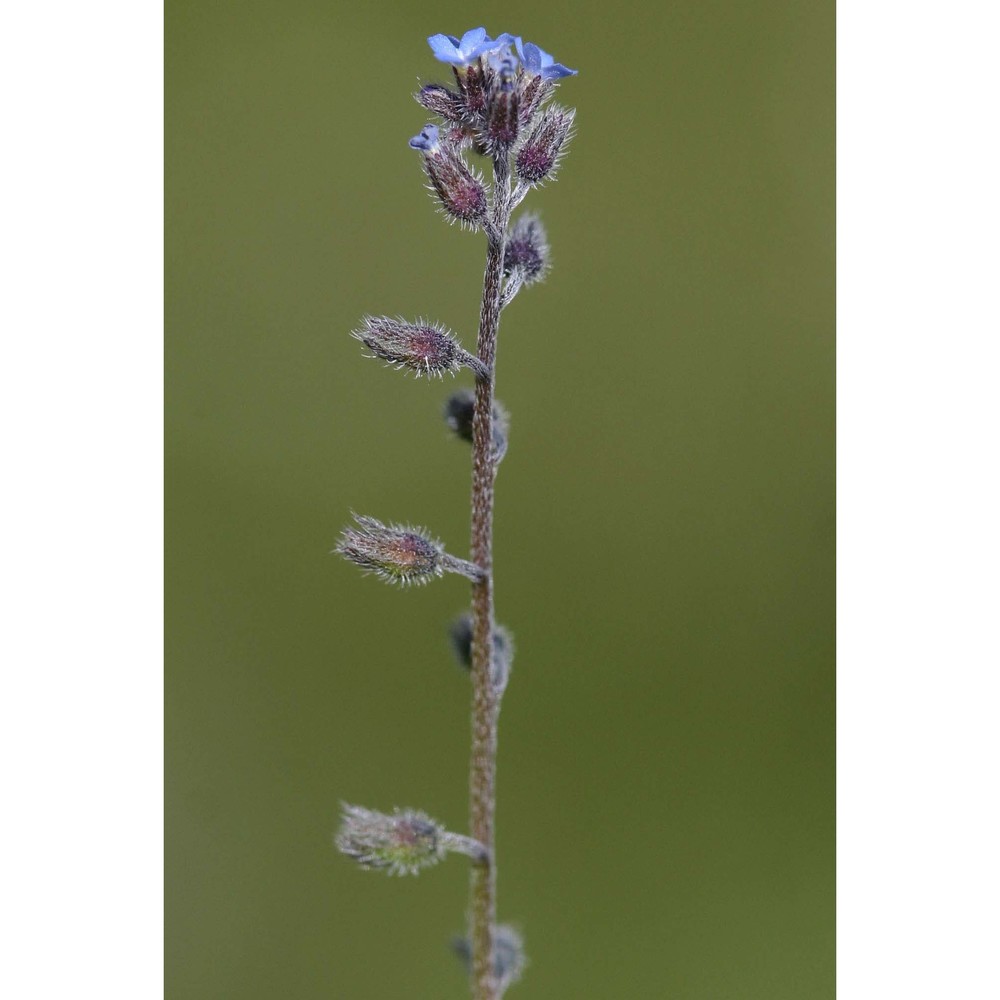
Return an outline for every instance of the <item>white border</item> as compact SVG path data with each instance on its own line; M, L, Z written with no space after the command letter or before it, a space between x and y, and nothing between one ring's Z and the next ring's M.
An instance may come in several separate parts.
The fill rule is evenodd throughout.
M998 487L998 251L997 61L998 11L996 3L848 2L840 3L838 31L838 238L839 774L839 994L845 998L982 998L999 996L997 896L998 887L997 748Z
M156 3L58 3L5 5L0 80L4 151L0 163L0 240L3 248L0 422L3 438L3 628L0 632L3 689L0 704L0 758L2 762L4 959L0 966L0 995L8 997L148 997L162 994L162 368L162 10Z

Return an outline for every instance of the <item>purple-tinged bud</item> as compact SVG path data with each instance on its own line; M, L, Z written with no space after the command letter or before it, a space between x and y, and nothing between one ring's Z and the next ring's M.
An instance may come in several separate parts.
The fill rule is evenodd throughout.
M524 288L544 279L550 267L550 250L547 242L545 229L537 215L529 212L519 217L510 233L505 247L504 272L506 277L516 276Z
M522 129L527 127L540 107L554 92L554 85L539 75L527 73L522 73L519 77L519 111L520 125Z
M384 360L402 370L413 371L418 378L422 375L443 377L444 372L454 373L465 365L482 377L487 373L481 362L463 349L453 335L441 327L423 322L411 323L385 316L364 318L362 328L352 332L352 336L364 344L374 357Z
M460 94L448 88L438 84L429 84L422 87L414 96L417 102L431 113L436 114L449 121L461 124L465 117L464 100Z
M400 585L423 584L447 571L459 574L473 581L480 581L484 575L483 570L475 564L447 554L440 543L432 538L425 529L395 524L387 525L374 518L353 513L357 527L346 527L334 550L346 559L387 583Z
M470 390L459 390L451 395L446 402L444 412L445 421L458 437L471 444L473 437L473 420L475 405L475 393ZM493 461L498 464L506 454L509 432L509 414L499 401L493 400Z
M518 150L515 159L517 174L521 180L536 185L551 175L559 160L564 144L570 136L575 111L557 106L550 106L542 115Z
M443 859L449 851L464 853L480 862L485 856L485 851L479 843L471 838L451 833L421 811L396 809L391 816L345 803L342 807L342 823L335 839L336 846L342 853L356 861L362 869L385 870L391 875L418 874L422 869L433 866Z
M467 65L453 67L455 76L464 105L464 116L471 124L482 120L488 105L489 93L487 75L488 68L480 56L473 62Z
M512 147L517 138L519 126L519 95L516 85L514 60L508 57L498 61L496 69L492 70L493 81L491 87L490 107L484 136L486 145L492 154L503 154Z
M449 219L471 227L479 226L485 218L488 207L487 191L482 178L471 171L462 156L456 143L442 143L436 126L427 125L418 136L410 140L410 145L423 152L423 164L432 189L436 194L444 212Z
M499 925L495 928L494 941L494 974L501 997L505 990L520 979L527 963L522 936L512 925ZM467 972L471 971L472 948L468 938L460 937L454 939L452 943L453 951L463 964Z
M335 551L351 562L388 583L401 585L422 584L443 574L443 549L439 542L431 538L426 530L399 525L386 525L374 518L355 514L353 516L357 526L344 529Z
M491 663L493 687L501 695L509 680L514 656L514 645L512 637L508 630L502 625L494 625L493 636L493 655ZM454 654L459 664L467 670L472 670L472 647L473 625L471 615L465 614L454 621L450 628L450 637Z

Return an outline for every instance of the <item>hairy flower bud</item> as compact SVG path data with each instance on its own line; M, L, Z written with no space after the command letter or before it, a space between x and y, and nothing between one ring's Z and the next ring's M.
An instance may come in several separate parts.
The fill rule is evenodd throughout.
M475 393L470 390L459 390L451 395L446 402L444 412L445 421L458 437L471 444L473 437L473 420L475 404ZM493 461L498 464L506 454L509 429L509 416L506 410L498 400L493 401Z
M524 287L543 280L547 273L550 263L550 252L544 227L537 215L529 212L520 217L510 233L505 249L504 274L509 278L516 275Z
M563 147L570 135L575 111L554 105L544 111L516 153L515 162L517 174L521 180L531 184L538 184L547 177L551 176L560 158Z
M442 377L445 372L453 373L463 366L469 367L481 376L485 376L486 370L480 361L463 349L453 335L441 327L423 322L413 323L385 316L363 318L363 328L352 332L352 336L364 344L371 352L371 356L382 359L402 370L413 371L418 378L422 375Z
M505 58L498 61L497 67L493 72L494 81L491 90L490 105L485 132L485 144L491 154L502 154L507 152L513 145L517 138L519 127L519 93L516 87L516 78L513 59Z
M512 636L503 625L495 625L493 632L493 655L491 663L493 687L501 695L509 680L514 656L514 646ZM472 670L472 648L473 626L471 615L465 614L454 621L450 628L450 637L454 653L459 664L467 670Z
M494 941L494 974L500 995L510 986L520 979L527 963L522 936L512 925L498 925L495 930ZM468 972L471 968L472 948L468 938L460 937L454 939L452 944L453 950Z
M443 574L442 556L443 549L439 542L432 539L424 529L384 524L375 518L353 514L357 526L344 529L335 551L367 572L373 573L385 582L402 585L422 584Z
M440 84L426 84L414 96L415 100L431 113L436 114L449 121L457 123L462 122L465 116L464 101L460 94Z
M479 226L485 218L488 206L486 188L481 177L476 174L468 167L456 143L448 141L442 143L438 127L430 124L409 141L409 145L422 153L423 163L431 188L437 196L443 211L449 219L471 227Z
M385 582L398 585L423 584L446 571L456 573L474 581L482 578L482 570L474 564L450 555L423 529L399 525L386 525L374 518L353 513L356 527L345 527L334 551L367 572L372 573Z
M470 838L451 833L421 811L396 809L391 816L347 803L342 805L342 823L334 841L337 848L364 869L382 869L394 875L415 874L442 861L448 851L464 853L480 861L485 855L482 845Z

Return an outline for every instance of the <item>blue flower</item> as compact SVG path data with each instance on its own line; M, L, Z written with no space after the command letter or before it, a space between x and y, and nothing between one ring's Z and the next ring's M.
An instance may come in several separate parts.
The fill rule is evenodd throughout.
M411 148L427 152L433 152L439 147L439 131L438 127L432 124L426 124L420 133L409 140L408 144Z
M549 54L533 43L523 43L521 37L516 37L515 42L517 50L525 69L540 76L546 80L552 80L571 75L576 75L578 71L568 68L561 64L555 62L554 57Z
M428 42L437 60L459 66L465 66L474 62L483 54L505 45L509 45L514 41L514 37L506 33L501 34L496 40L490 39L483 26L466 32L460 40L454 36L439 34L428 37Z

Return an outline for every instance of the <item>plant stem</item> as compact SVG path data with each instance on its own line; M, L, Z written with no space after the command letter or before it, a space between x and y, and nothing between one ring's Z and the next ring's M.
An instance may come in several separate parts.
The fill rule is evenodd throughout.
M472 585L473 638L472 645L473 718L470 769L470 833L488 852L484 861L472 867L471 898L472 983L474 1000L497 1000L497 988L494 973L494 934L496 922L496 870L494 831L497 730L497 695L492 685L493 615L492 534L496 466L493 460L493 405L497 335L500 316L506 234L511 212L511 193L508 155L495 157L491 226L487 230L488 242L477 350L478 357L489 375L477 379L473 423L473 461L471 545L472 561L483 570L483 578Z

